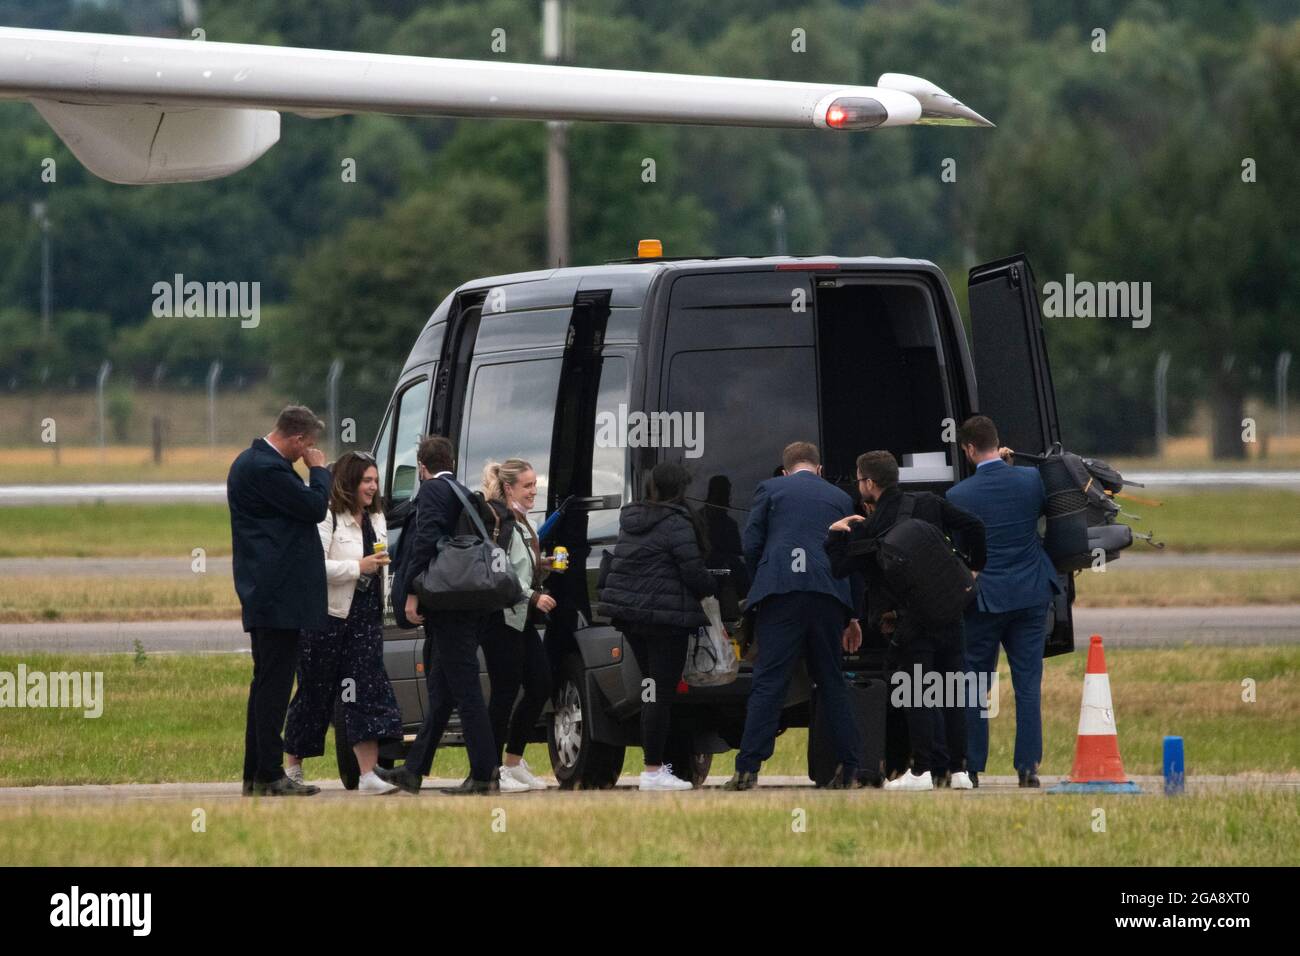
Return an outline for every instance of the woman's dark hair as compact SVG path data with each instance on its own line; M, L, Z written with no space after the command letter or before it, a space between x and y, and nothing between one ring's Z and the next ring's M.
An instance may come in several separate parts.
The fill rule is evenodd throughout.
M371 456L363 456L351 451L343 454L332 466L332 480L329 505L332 512L354 514L357 509L357 490L367 470L378 465ZM377 492L367 510L373 514L382 510L381 494Z
M683 504L685 500L685 492L691 481L691 475L684 466L676 462L663 462L653 467L647 487L647 500L655 503Z
M707 529L695 509L686 504L686 491L692 480L692 475L682 464L675 462L662 462L653 468L647 483L647 502L676 505L685 507L696 534L697 541L702 553L708 554L709 549Z

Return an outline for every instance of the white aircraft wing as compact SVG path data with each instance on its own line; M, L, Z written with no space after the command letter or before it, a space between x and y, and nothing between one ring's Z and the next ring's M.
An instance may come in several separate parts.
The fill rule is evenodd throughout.
M108 181L133 184L203 180L227 175L250 165L279 139L280 111L318 117L363 112L394 114L854 130L914 124L993 125L927 80L902 74L883 74L875 86L854 86L341 52L187 40L0 28L0 99L29 100L86 167Z

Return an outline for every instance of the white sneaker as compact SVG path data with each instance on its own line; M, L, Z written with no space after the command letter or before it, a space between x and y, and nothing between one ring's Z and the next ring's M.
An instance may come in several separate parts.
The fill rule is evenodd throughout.
M395 785L385 782L372 771L361 776L358 785L358 792L362 794L372 794L376 795L390 793L397 789Z
M500 772L503 778L508 774L515 780L525 783L532 790L547 790L547 784L533 773L526 760L521 759L520 763L512 767L502 765Z
M950 788L956 790L968 790L975 789L968 773L964 771L959 771L951 773Z
M527 782L515 775L516 768L509 767L502 765L499 769L499 788L501 793L515 793L526 792L532 789Z
M296 765L289 765L285 767L285 773L288 778L298 784L304 784L303 764Z
M884 789L889 790L912 791L926 791L934 789L930 771L917 775L910 771L893 780L885 782ZM953 775L955 782L956 774Z
M639 790L644 791L670 791L694 789L693 785L690 781L683 780L673 775L670 764L665 763L654 773L642 771L639 778Z

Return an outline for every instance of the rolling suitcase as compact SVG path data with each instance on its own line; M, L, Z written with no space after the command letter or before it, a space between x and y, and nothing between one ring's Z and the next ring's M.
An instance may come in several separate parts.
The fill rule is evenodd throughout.
M849 685L851 707L857 726L861 751L859 755L859 779L871 786L879 786L883 783L882 766L885 754L885 736L887 697L887 683L880 678L846 673L845 678ZM838 763L830 727L820 703L823 697L814 690L810 705L810 724L808 738L808 775L821 788L831 781Z

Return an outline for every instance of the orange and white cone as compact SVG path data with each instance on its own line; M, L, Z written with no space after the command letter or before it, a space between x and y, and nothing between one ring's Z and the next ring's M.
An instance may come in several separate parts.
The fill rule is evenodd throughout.
M1070 776L1049 792L1140 792L1140 788L1127 778L1119 751L1117 731L1104 655L1102 639L1098 634L1091 636L1085 675L1075 760Z

